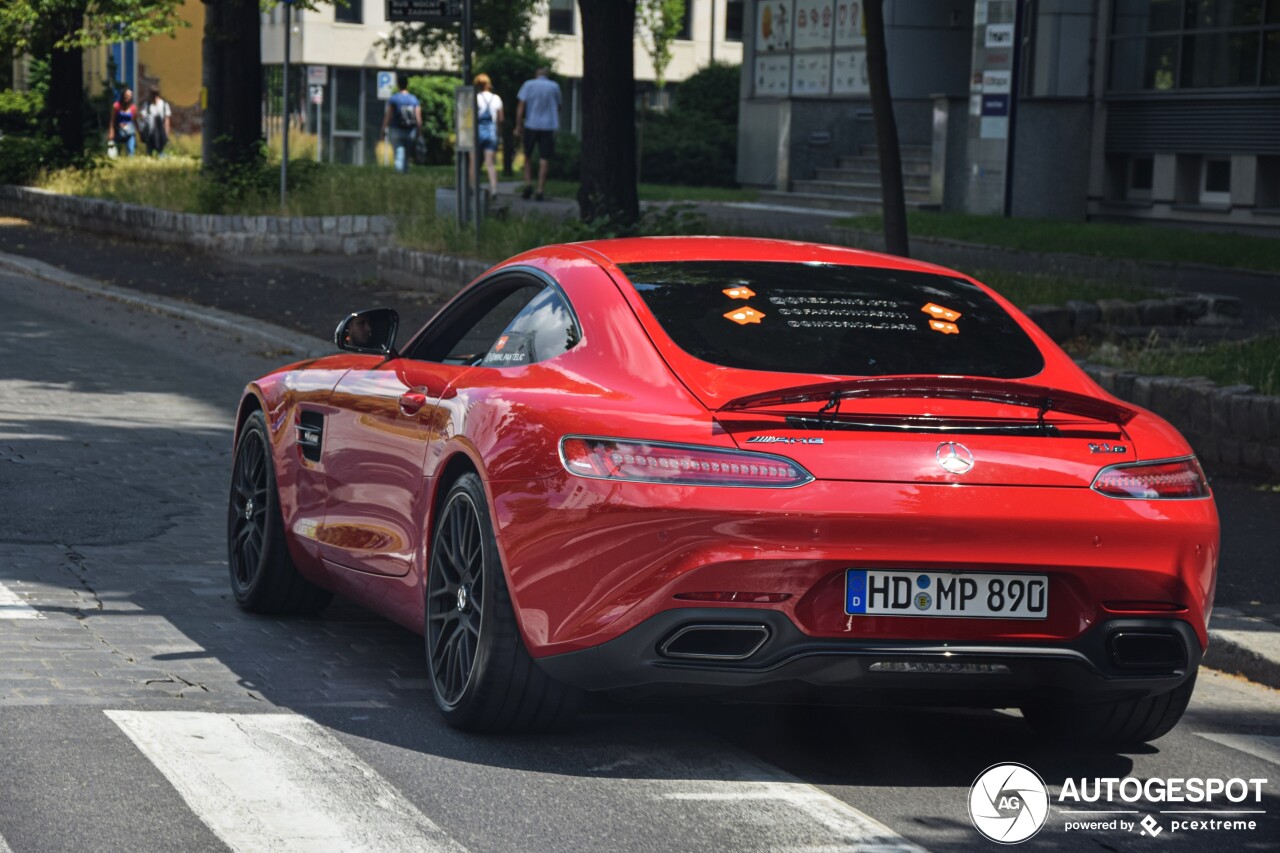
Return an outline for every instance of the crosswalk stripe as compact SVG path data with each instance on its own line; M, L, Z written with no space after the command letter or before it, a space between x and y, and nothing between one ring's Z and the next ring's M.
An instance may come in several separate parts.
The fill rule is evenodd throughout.
M1206 739L1255 756L1271 763L1280 765L1280 736L1243 735L1219 733L1196 733L1201 737Z
M2 583L0 583L0 620L9 619L41 619L45 617L25 602L15 593L9 589ZM0 847L0 853L4 853L4 849Z
M315 722L295 714L225 714L194 712L142 712L107 710L107 714L174 786L197 816L233 850L242 851L423 851L427 853L461 853L465 851L384 779Z

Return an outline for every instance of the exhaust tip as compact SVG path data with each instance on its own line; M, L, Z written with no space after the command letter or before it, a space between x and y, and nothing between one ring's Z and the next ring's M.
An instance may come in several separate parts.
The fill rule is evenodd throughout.
M665 657L675 659L729 661L743 660L750 657L760 649L768 639L770 634L768 627L762 624L697 624L682 626L659 645L659 653Z
M1181 638L1174 633L1155 631L1119 631L1109 637L1108 644L1111 661L1118 667L1129 669L1177 669L1186 663L1186 655Z

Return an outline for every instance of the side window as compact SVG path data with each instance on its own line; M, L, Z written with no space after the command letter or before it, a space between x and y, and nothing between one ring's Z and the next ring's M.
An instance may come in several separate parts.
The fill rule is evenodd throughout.
M475 364L485 357L504 330L512 320L538 292L538 287L524 286L510 293L476 320L440 360L446 363L459 364Z
M524 365L551 358L569 349L577 343L579 333L569 306L555 288L525 280L506 284L497 282L478 293L441 325L435 325L404 354L410 358L450 364L481 365L495 367Z
M553 358L569 350L578 343L579 333L571 311L558 291L549 286L542 289L510 322L492 344L480 365L491 367L500 367L526 365Z

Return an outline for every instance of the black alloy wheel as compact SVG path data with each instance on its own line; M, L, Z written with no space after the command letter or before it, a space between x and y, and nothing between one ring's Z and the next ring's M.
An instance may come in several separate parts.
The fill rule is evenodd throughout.
M312 614L321 610L332 600L332 593L313 584L299 573L289 552L280 508L274 467L265 419L260 411L254 411L246 420L241 430L233 462L231 490L228 503L227 556L232 591L238 606L252 612L278 614Z
M522 638L499 555L485 490L476 473L465 473L447 490L434 524L425 587L425 647L434 698L447 723L458 729L479 732L533 731L564 727L577 714L582 692L551 679L530 656Z
M427 641L430 652L429 663L440 702L446 708L454 708L462 698L474 670L479 650L485 598L485 557L481 543L478 511L471 496L464 490L454 490L440 518L433 547L427 606Z
M249 589L261 567L264 541L266 537L268 483L266 449L256 434L250 436L247 430L245 439L241 441L235 460L228 521L229 548L228 557L233 583L239 589Z

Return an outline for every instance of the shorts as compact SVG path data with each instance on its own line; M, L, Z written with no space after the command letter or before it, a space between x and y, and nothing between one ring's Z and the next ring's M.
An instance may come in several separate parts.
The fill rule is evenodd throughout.
M482 134L478 138L478 142L479 150L483 152L488 151L498 151L498 141L496 135L490 136Z
M543 159L550 159L554 157L555 149L555 130L533 130L526 128L524 132L523 143L523 149L526 159L530 157L535 147L539 149L539 157Z

